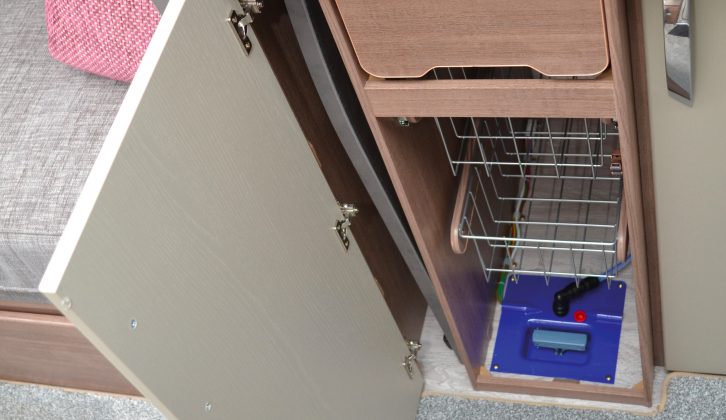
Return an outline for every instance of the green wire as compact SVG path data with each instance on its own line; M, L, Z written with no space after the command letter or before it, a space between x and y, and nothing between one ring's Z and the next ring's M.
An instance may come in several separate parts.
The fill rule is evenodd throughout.
M504 290L508 276L506 272L502 272L500 276L500 281L499 279L496 295L498 303L502 303L503 299Z

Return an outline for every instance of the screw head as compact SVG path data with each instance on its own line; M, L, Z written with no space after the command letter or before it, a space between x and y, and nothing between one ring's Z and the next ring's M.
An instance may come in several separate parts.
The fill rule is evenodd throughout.
M211 412L213 407L211 402L207 401L204 405L204 411L208 413Z
M605 378L605 380L609 382L613 380L612 379L611 375L607 375Z
M136 319L132 319L130 322L130 326L131 330L135 330L137 328L138 324L137 320Z
M623 284L621 283L619 283L618 286L618 288L622 289L623 288Z
M499 370L499 365L497 364L495 364L492 366L493 370Z
M68 297L64 297L60 302L61 306L66 309L70 309L72 306L72 302L70 298Z

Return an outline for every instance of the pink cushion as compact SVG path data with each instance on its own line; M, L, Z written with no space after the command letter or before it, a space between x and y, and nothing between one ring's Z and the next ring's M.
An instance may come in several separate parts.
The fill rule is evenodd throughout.
M85 71L121 81L130 81L133 77L160 18L160 14L151 0L46 0L45 7L50 55L57 60Z

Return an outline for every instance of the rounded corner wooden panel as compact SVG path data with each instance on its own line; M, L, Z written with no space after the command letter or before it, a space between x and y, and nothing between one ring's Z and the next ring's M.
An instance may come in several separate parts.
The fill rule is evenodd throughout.
M547 76L594 76L603 72L609 65L609 58L602 0L472 0L438 3L421 0L389 0L383 7L377 3L364 0L336 0L337 7L361 66L368 73L379 78L417 78L438 67L530 67Z

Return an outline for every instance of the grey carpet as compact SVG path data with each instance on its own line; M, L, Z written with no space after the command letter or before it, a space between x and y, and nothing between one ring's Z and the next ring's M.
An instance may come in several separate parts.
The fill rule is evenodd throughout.
M71 391L50 387L0 382L0 419L5 420L130 420L160 420L164 418L152 404L144 400L111 395Z
M579 419L594 420L617 419L640 420L651 418L658 420L671 420L680 419L709 420L726 419L726 379L718 377L677 376L670 379L668 387L668 394L663 411L652 417L621 412L598 410L589 410L549 406L522 404L482 400L474 400L443 396L427 396L421 400L417 420L503 419L543 419L562 420ZM164 420L162 416L151 403L138 399L110 395L69 391L57 388L0 382L0 420L59 420L63 419L86 420Z
M597 410L588 410L550 406L541 406L481 400L464 399L445 396L429 396L422 399L419 408L418 420L496 419L548 419L556 420L585 419L589 420L622 419L642 420L650 418L658 420L684 419L705 420L726 419L726 379L711 377L677 376L670 379L667 398L664 409L653 417L647 417L621 412Z

